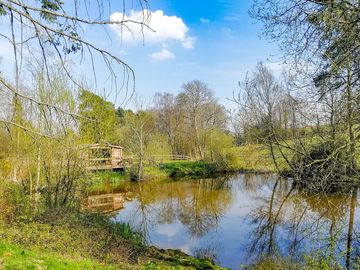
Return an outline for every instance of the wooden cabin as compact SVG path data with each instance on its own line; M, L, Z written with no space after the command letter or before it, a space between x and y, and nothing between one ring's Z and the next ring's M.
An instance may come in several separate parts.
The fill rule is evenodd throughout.
M105 143L98 143L96 144L92 144L87 147L88 164L87 169L90 170L110 170L123 169L131 166L131 162L123 157L123 147L116 145L109 144Z

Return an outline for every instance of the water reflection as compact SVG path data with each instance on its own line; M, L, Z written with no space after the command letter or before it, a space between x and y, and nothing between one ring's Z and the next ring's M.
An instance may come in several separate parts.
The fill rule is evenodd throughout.
M222 178L220 179L203 179L187 182L175 182L162 184L154 183L137 183L136 188L138 196L137 206L133 210L134 216L142 220L138 224L143 232L150 238L148 231L144 226L155 224L172 224L178 222L185 226L190 237L200 237L212 230L218 228L218 222L221 216L231 204L231 189L228 184L229 184L228 178Z
M110 213L118 211L124 208L124 203L127 201L132 201L134 197L134 193L130 191L128 185L124 185L123 187L119 187L115 189L111 187L110 183L106 183L103 190L99 191L94 191L88 192L85 197L82 201L82 209L89 212L93 212Z
M247 174L229 177L171 182L132 183L127 186L125 194L133 194L134 201L124 201L124 208L117 213L116 220L127 222L144 233L150 243L163 248L178 248L193 255L215 259L223 266L238 270L241 264L247 264L264 256L290 256L299 260L304 252L313 253L321 251L334 265L341 264L350 268L355 266L359 251L359 217L357 189L346 195L310 195L302 193L293 188L290 181L280 178L275 175L253 175Z

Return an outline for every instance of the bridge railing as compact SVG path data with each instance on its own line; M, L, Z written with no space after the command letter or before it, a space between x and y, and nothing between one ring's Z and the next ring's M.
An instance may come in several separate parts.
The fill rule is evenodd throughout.
M153 166L157 165L161 163L172 161L187 161L194 160L194 159L188 156L184 155L148 155L143 158L144 163L148 165L153 165ZM133 163L137 163L139 162L139 158L137 157L131 157L131 159Z
M92 158L88 159L88 170L116 169L130 167L139 162L139 158L131 156L125 156L121 158ZM143 160L146 165L154 166L164 162L173 161L189 161L194 159L188 156L184 155L149 155L145 156Z

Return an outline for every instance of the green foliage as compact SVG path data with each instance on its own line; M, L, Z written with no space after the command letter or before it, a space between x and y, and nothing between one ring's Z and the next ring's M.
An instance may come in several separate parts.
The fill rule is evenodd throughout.
M143 266L143 270L161 270L160 266L155 262L154 261L150 261L148 262Z
M249 270L286 270L290 269L295 270L303 270L307 269L305 268L301 265L289 259L273 257L263 257L265 258L261 258L256 262L248 266L243 267L244 269Z
M88 226L94 227L100 229L107 229L110 234L114 236L119 236L123 239L127 240L135 251L140 252L145 249L145 240L141 233L134 231L128 224L124 223L117 223L112 221L106 216L99 214L82 214L77 216L80 222L85 226L90 225Z
M188 267L191 269L202 270L224 270L224 268L218 266L212 261L207 259L203 259L195 258L184 253L179 250L174 250L168 249L170 250L165 250L161 252L154 250L154 257L162 261L167 261L171 265L176 266L169 269L178 269L179 265L182 270L181 266ZM157 264L149 261L148 266L156 268L149 268L152 269L157 269ZM159 268L162 269L164 268Z
M5 181L1 181L0 184L0 221L2 220L8 222L23 222L30 221L35 213L36 213L36 209L32 206L32 202L29 195L25 195L22 187L14 183Z
M227 150L231 149L234 143L234 137L218 129L216 129L209 132L210 139L209 140L208 147L209 151L206 153L207 159L216 164L218 170L225 170L231 168L234 162L234 156Z
M318 270L316 269L327 270L337 270L346 269L346 268L342 266L339 262L341 258L339 258L343 256L341 253L338 258L334 258L332 255L320 250L321 251L317 251L312 254L305 255L304 258L306 269L311 269Z
M216 168L215 164L199 161L175 161L173 162L168 162L161 165L160 168L166 172L170 177L195 176L202 176L214 174L216 172Z
M228 150L232 157L232 166L237 170L243 171L260 172L275 172L276 169L270 155L269 149L266 146L258 144L249 144L238 147L234 147Z
M152 135L152 137L149 143L148 142L147 151L148 155L171 155L171 148L169 144L165 135L155 131Z
M256 262L248 266L244 267L244 269L251 270L266 270L271 269L282 270L286 270L290 269L295 270L336 270L347 269L338 263L339 260L335 260L330 259L329 254L325 254L320 250L315 252L311 254L305 254L303 259L298 261L294 261L293 259L284 257L265 257L261 258ZM342 257L341 253L338 259Z
M129 112L125 113L124 120L125 125L122 129L123 136L122 140L124 144L135 156L137 160L137 165L136 163L137 170L135 175L134 173L134 180L143 179L144 173L143 175L144 159L145 156L148 152L148 147L152 139L154 132L155 128L154 115L150 112L141 110L135 113Z
M90 174L85 181L89 181L93 183L102 182L106 182L119 183L124 181L125 179L126 181L126 173L122 171L102 171L98 172L95 172Z
M42 9L55 12L61 9L63 4L65 4L61 1L57 0L41 0L41 5ZM50 22L54 22L57 20L57 16L45 11L42 11L41 14L42 17L46 20Z
M80 134L85 141L89 143L104 142L114 142L115 138L114 137L116 126L118 122L116 111L113 104L105 100L101 97L89 91L83 90L80 93L79 98L80 102L79 107L79 113L89 119L80 118Z
M125 118L127 114L133 115L134 113L133 111L129 109L130 110L126 110L120 107L118 108L117 108L116 112L120 125L124 125L125 123Z
M119 189L126 189L128 183L125 181L129 179L129 172L115 171L99 171L101 172L96 172L88 174L81 179L81 183L79 183L81 189L91 191L110 191L114 188Z
M158 180L164 179L168 178L168 176L166 172L159 167L157 166L146 166L145 165L144 170L145 179Z
M3 5L0 4L0 16L3 16L7 14L7 13Z

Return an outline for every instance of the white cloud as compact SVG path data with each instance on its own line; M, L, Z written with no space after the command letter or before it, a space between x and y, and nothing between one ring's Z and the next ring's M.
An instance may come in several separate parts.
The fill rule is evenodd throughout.
M186 49L193 49L195 41L196 41L196 38L194 37L190 37L186 38L182 43L182 46Z
M140 22L138 23L127 23L126 27L121 27L121 25L112 25L111 27L118 35L124 43L130 43L134 44L141 43L163 43L171 40L180 42L185 49L193 49L195 38L188 35L189 28L185 24L181 18L174 16L166 16L162 10L152 11L147 10L143 11L136 11L132 10L129 15L125 15L122 13L116 12L110 15L110 21L118 22L126 20ZM138 24L143 21L148 27Z
M163 48L161 51L153 53L149 55L153 60L158 61L164 61L169 60L175 58L175 55L167 49Z
M200 22L204 24L206 24L210 23L210 20L205 18L200 18Z

